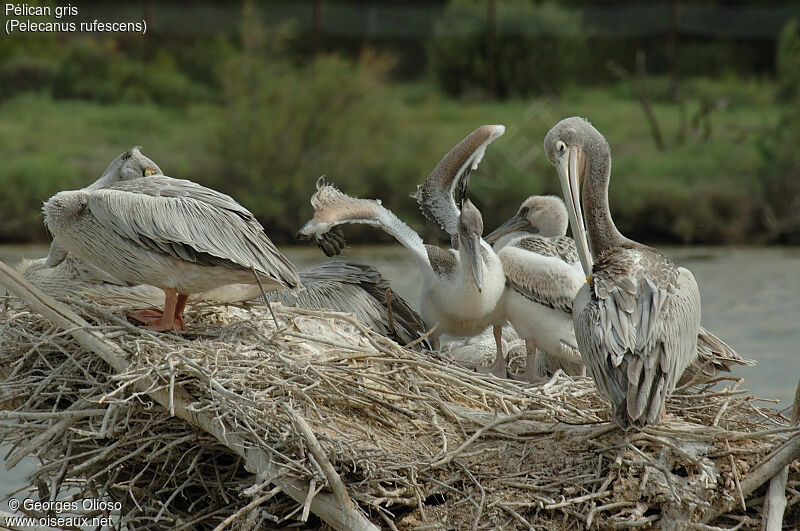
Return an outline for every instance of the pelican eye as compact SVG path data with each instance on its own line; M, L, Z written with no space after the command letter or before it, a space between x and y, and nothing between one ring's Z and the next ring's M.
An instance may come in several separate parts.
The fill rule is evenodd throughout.
M527 217L528 214L530 209L529 207L524 207L519 210L519 216L522 217Z
M157 173L156 171L150 168L145 168L143 172L143 174L145 177L149 176L154 175Z
M562 141L559 140L556 145L556 148L558 151L563 153L566 149L566 144Z

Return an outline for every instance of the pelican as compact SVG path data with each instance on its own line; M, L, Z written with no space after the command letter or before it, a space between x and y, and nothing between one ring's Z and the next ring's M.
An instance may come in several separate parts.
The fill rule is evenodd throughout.
M572 376L585 375L585 367L577 349L572 316L572 300L585 281L573 239L564 236L569 219L562 199L551 196L530 196L521 206L516 215L487 236L486 241L492 244L503 264L507 279L506 292L501 300L510 322L520 334L530 333L531 341L543 351L534 357L533 345L526 344L528 359L525 377L529 381L550 377L559 369ZM734 366L752 366L756 362L741 357L736 351L702 325L699 329L696 345L697 357L685 370L678 383L682 385L691 381L709 380L722 371L730 372ZM498 356L491 368L495 375L505 370L505 359ZM515 277L521 274L524 283L535 288L530 293L520 288ZM541 344L551 343L560 334L555 350L543 349ZM535 337L542 335L550 339L536 343ZM556 300L563 301L560 309L552 302ZM550 302L536 302L548 297ZM545 239L555 245L544 243Z
M183 311L190 293L205 292L226 284L258 284L268 291L287 288L301 289L300 279L292 263L277 250L253 215L229 196L187 180L176 179L159 174L152 168L138 177L120 180L109 179L80 190L60 192L49 199L43 206L45 223L61 248L125 282L155 286L164 291L164 311L140 310L131 316L146 323L145 328L162 331L184 328Z
M163 175L162 171L158 165L140 152L140 146L136 146L114 158L98 179L93 183L81 190L88 191L95 190L117 182L155 175ZM49 267L55 267L67 257L67 251L54 239L51 245L45 264Z
M344 194L334 187L319 180L312 201L315 211L314 217L300 229L300 233L316 240L338 224L353 223L377 226L394 237L407 248L425 276L422 295L421 316L429 326L438 325L432 334L434 348L438 348L438 339L443 334L462 336L476 335L487 327L486 316L492 312L503 290L504 278L499 260L490 247L480 237L482 222L479 212L468 199L464 203L458 225L459 250L446 250L430 245L425 245L417 233L377 201L354 198Z
M315 212L313 218L298 231L322 245L324 250L336 253L342 249L340 243L330 231L339 225L349 223L366 224L379 227L407 248L424 275L421 308L421 316L430 327L438 323L432 335L434 348L438 348L440 335L470 336L480 333L491 323L491 315L503 291L505 280L500 262L493 250L482 238L483 224L480 212L467 198L459 209L452 195L458 185L463 191L470 171L476 168L489 144L504 132L504 126L482 126L474 131L447 153L415 194L424 213L439 223L450 235L455 248L448 250L425 244L417 233L377 201L354 198L344 194L320 178L317 182L317 190L311 200Z
M301 282L306 289L297 291L287 289L267 293L267 299L289 306L318 309L327 309L354 314L359 321L373 330L402 344L411 343L425 333L427 329L420 316L398 295L391 289L389 283L372 266L342 261L333 261L304 268L298 272ZM161 289L145 284L132 284L121 280L68 253L59 265L51 267L46 265L46 259L22 260L17 270L30 282L49 295L63 299L77 298L100 301L116 306L157 306L163 302L164 294ZM262 295L258 286L243 284L221 286L205 293L191 294L189 301L237 302L255 299ZM428 345L423 341L416 344L417 349ZM388 313L391 306L391 319Z
M695 358L701 310L699 289L690 270L677 267L659 251L626 238L616 229L607 204L611 164L610 149L606 140L587 120L571 117L561 121L550 130L544 140L545 153L558 172L578 253L587 282L580 289L573 303L573 316L577 342L584 361L601 394L611 402L616 423L626 431L632 426L640 429L664 417L665 401L686 369Z
M501 303L505 316L517 332L525 341L527 356L525 379L530 382L553 372L550 368L559 366L559 361L563 362L563 368L573 374L582 374L582 360L577 345L572 320L572 301L579 288L585 281L573 240L565 236L568 220L567 212L562 200L554 196L534 196L523 201L516 215L487 236L486 241L492 244L501 261L506 278L506 287ZM495 361L490 368L491 373L501 377L506 373L505 359L499 350ZM543 352L547 360L536 364L536 347Z

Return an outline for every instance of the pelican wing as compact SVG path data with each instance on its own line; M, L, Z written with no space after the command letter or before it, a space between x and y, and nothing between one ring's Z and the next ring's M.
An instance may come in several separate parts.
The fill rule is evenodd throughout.
M54 297L62 299L78 298L84 300L100 300L107 304L123 306L148 305L156 306L164 302L164 294L161 289L143 284L135 285L121 280L69 254L62 262L55 266L47 266L44 258L31 261L23 260L18 267L18 271L30 282L38 288Z
M582 272L573 240L566 237L549 238L536 235L515 240L502 248L498 254L502 263L508 286L527 298L540 304L572 314L573 299L581 286L586 282Z
M420 236L381 204L379 200L372 200L356 198L346 195L320 178L317 182L317 190L310 200L314 209L314 217L301 228L299 233L318 241L327 237L326 235L336 227L343 224L364 224L377 227L394 237L397 241L407 248L420 266L429 269L431 266L426 248Z
M677 384L682 385L691 381L703 381L713 378L720 372L731 372L735 366L752 366L756 364L755 360L742 358L735 350L710 331L701 326L698 332L696 349L698 357L687 367Z
M439 225L450 235L456 234L460 209L456 203L455 194L457 188L459 201L463 200L471 171L477 168L489 144L504 133L505 127L501 125L485 125L476 129L446 154L412 196L417 200L424 215Z
M92 191L89 196L88 207L99 222L115 231L119 235L150 251L165 254L202 265L255 270L280 284L290 287L299 286L299 278L293 265L276 248L253 215L230 197L192 182L163 176L153 176L116 183L106 188Z
M637 249L616 249L611 256L601 256L593 268L593 286L585 285L579 292L574 302L574 317L576 336L589 372L602 392L611 400L618 423L622 426L635 425L640 427L657 421L664 402L686 367L696 355L696 345L700 316L700 297L696 282L688 270L674 267L663 255L654 251L643 252Z
M306 289L298 292L291 292L284 290L266 293L269 300L277 300L288 306L297 306L306 308L331 309L336 311L353 313L361 322L373 330L402 344L408 344L427 332L427 327L417 312L413 310L405 300L392 290L388 282L371 266L357 263L338 261L330 261L304 269L299 272L303 284ZM430 348L426 341L419 342L416 348ZM388 313L391 306L391 319Z

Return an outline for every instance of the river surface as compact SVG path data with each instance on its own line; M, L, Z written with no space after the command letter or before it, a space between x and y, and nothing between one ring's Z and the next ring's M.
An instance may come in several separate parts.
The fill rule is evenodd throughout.
M800 374L800 255L800 248L769 247L765 248L715 247L667 247L661 249L678 264L691 269L700 287L703 302L702 323L744 356L759 361L756 367L739 369L736 374L746 378L745 387L758 397L779 399L776 410L790 406ZM359 246L346 249L343 258L372 264L391 282L395 290L413 306L418 308L422 277L412 260L400 246ZM36 462L29 458L8 472L0 462L0 499L22 485L26 476L34 469ZM47 246L0 246L0 260L14 266L22 257L37 258L47 254ZM282 250L300 268L326 260L323 254L314 247L289 247ZM10 449L0 444L0 454L4 458ZM0 502L0 511L8 511L7 505Z

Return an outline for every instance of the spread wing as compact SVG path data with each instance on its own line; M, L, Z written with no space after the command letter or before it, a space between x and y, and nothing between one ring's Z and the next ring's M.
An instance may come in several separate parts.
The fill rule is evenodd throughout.
M617 249L613 257L601 256L594 266L592 288L587 284L580 290L574 302L576 338L588 370L600 390L611 400L618 423L622 426L643 426L657 421L665 400L686 367L694 359L700 316L700 297L696 282L688 270L674 267L661 253L629 249Z
M505 127L501 125L485 125L476 129L446 154L412 196L417 200L424 215L436 223L450 235L456 234L460 209L456 202L456 189L458 189L458 204L463 200L469 180L470 172L476 168L483 157L487 146L504 133Z
M90 193L87 207L100 222L131 242L145 249L202 265L209 265L240 269L253 269L288 287L299 286L299 278L293 265L276 248L252 214L228 196L189 181L162 176L153 176L118 183Z
M408 250L420 266L429 269L431 267L426 248L420 236L412 229L389 210L382 206L379 200L360 199L346 195L320 178L317 182L317 190L310 200L314 209L314 216L298 232L318 242L324 241L335 227L345 224L365 224L379 228L392 236Z
M536 303L572 314L573 300L579 289L585 282L573 241L568 237L550 238L534 235L515 240L502 248L498 254L505 272L507 285L522 295Z

